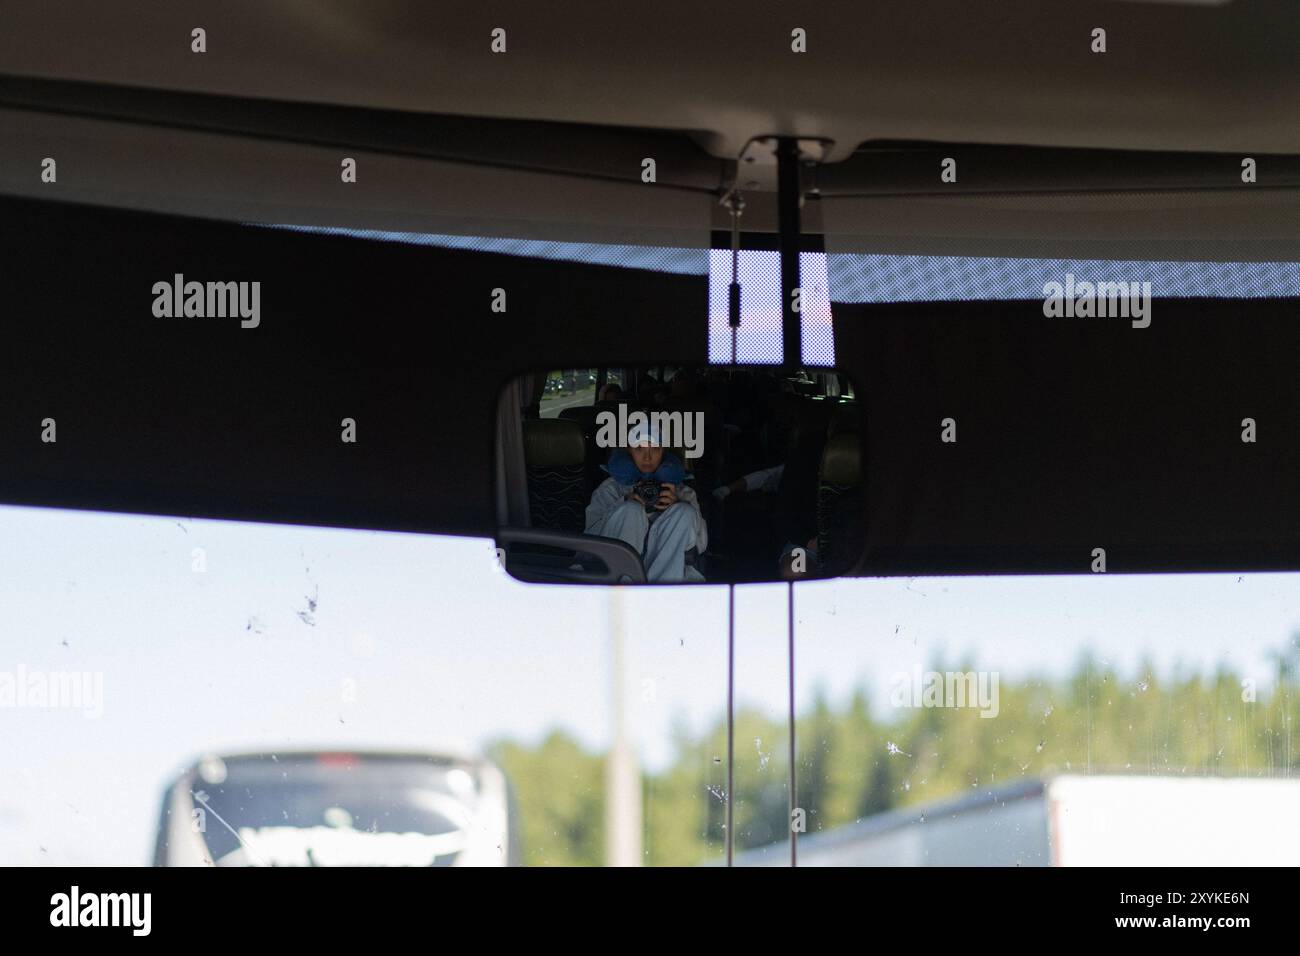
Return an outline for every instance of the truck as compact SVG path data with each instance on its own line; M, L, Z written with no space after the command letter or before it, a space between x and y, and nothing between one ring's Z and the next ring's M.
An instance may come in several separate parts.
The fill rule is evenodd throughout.
M887 811L827 831L799 835L797 853L799 866L1289 866L1300 858L1300 780L1283 777L1222 777L1155 775L1061 774L987 789L959 798ZM789 855L772 847L737 855L737 864L788 865Z

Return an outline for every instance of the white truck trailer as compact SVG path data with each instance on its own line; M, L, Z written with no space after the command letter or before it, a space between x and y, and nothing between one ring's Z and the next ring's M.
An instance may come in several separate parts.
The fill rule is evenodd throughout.
M1060 775L982 791L958 799L890 811L821 833L799 835L798 860L800 866L1170 866L1295 865L1300 859L1300 779L1276 778L1097 775ZM788 848L783 844L739 855L737 863L789 865Z

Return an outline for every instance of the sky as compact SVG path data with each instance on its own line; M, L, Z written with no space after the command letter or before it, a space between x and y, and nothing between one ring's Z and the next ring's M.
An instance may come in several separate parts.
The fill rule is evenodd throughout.
M655 768L672 759L674 726L700 730L726 713L727 589L719 586L606 589L522 584L500 571L488 540L0 506L0 674L99 674L103 695L94 708L0 705L0 864L147 864L161 799L169 778L206 751L318 747L480 748L501 737L533 743L558 726L594 749L607 746L613 724L615 623L624 643L622 697L627 725L643 767ZM861 685L881 710L895 675L942 661L997 672L1003 680L1066 673L1088 649L1137 684L1144 659L1159 673L1207 671L1224 662L1267 687L1275 653L1291 646L1300 623L1300 575L989 577L848 580L802 584L796 590L796 699L807 703L816 687L840 702ZM780 719L787 705L786 586L780 584L739 587L736 593L736 700ZM756 756L782 743L754 741ZM738 742L738 759L749 759L750 741Z

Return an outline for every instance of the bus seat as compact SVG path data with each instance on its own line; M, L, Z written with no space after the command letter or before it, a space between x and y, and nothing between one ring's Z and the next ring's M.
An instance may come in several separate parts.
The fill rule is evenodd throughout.
M585 510L587 502L585 469L587 453L586 441L581 426L572 420L557 418L523 421L524 454L528 487L530 515L533 527L580 534L585 527Z

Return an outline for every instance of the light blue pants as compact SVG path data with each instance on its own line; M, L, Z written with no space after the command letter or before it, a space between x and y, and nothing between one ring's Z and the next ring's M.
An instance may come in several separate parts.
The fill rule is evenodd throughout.
M642 554L648 580L656 582L673 582L686 580L685 556L687 551L696 546L696 514L691 506L682 502L673 503L651 523L642 504L626 500L588 531L593 534L620 539Z

